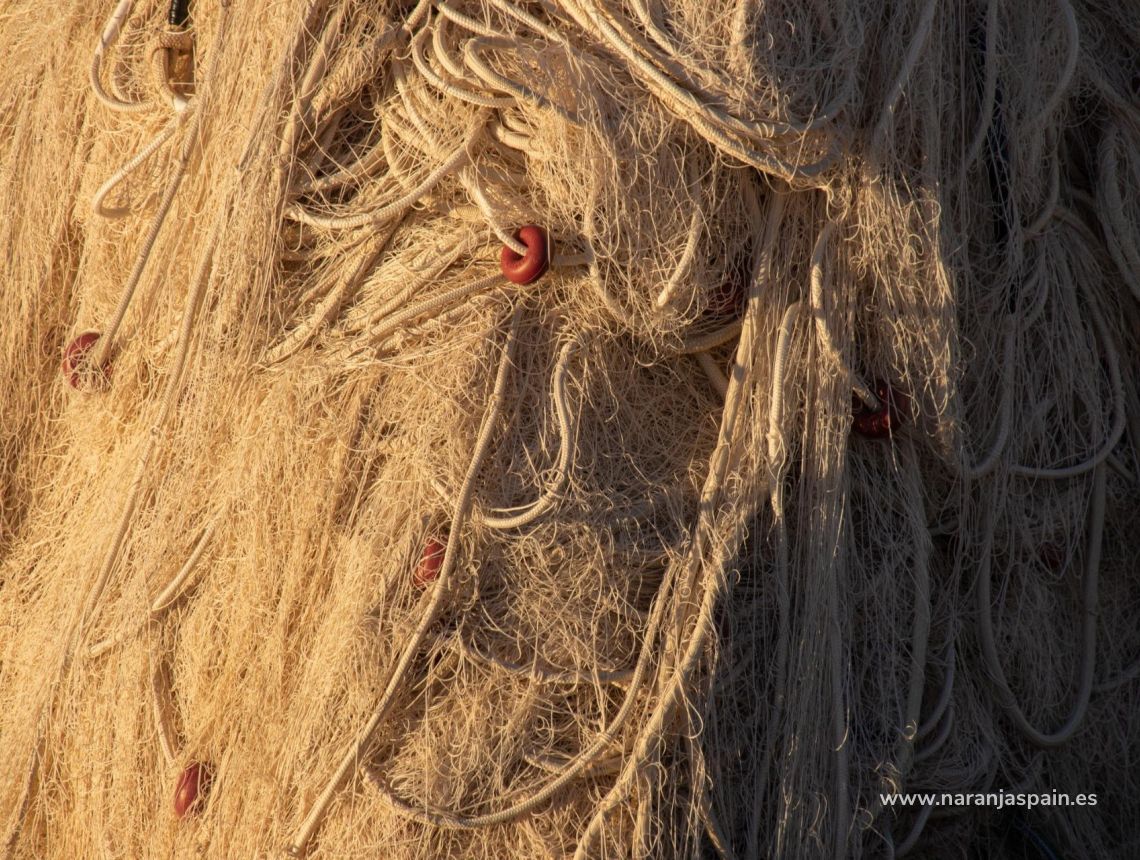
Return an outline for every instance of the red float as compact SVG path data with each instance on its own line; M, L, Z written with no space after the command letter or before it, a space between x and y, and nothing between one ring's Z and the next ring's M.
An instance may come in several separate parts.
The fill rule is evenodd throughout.
M872 409L863 404L857 397L853 397L853 430L864 437L879 439L888 437L901 426L903 418L909 407L909 396L896 390L883 380L875 382L875 394L880 402L880 409Z
M535 225L522 226L513 237L527 247L526 255L520 255L504 244L500 256L501 273L511 282L522 285L533 283L545 273L549 266L550 249L546 231Z
M201 762L192 762L180 773L176 786L174 798L174 811L179 819L200 812L213 781L213 772L209 765Z
M435 538L429 538L424 547L419 564L414 574L413 581L418 588L424 588L438 578L443 562L446 549L446 544Z
M100 338L100 332L88 331L80 334L66 347L61 368L63 374L71 387L78 389L91 384L92 378L90 371L85 367L88 356L96 343ZM110 361L105 361L100 369L104 381L109 378L111 371Z

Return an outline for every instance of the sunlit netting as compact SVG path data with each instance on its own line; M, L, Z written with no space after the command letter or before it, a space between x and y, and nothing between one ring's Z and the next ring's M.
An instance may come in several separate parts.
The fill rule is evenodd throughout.
M0 9L0 375L0 826L7 857L561 858L1002 856L1135 857L1140 850L1140 528L1140 17L1133 2L581 0L62 2L7 0ZM1002 810L884 802L887 792L1097 792L1097 806Z

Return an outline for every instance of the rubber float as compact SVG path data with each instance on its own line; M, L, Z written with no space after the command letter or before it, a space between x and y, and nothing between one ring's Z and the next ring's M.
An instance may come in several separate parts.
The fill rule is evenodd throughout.
M88 389L96 387L110 379L111 365L109 361L105 361L99 370L101 379L88 368L88 357L101 335L95 331L87 331L82 333L69 343L65 350L61 370L69 385L76 389Z
M539 279L549 268L551 250L549 237L544 229L535 225L525 225L515 232L514 239L526 246L526 253L521 255L505 244L500 253L500 265L503 276L512 283L523 285L532 283Z
M180 819L196 814L201 811L213 781L213 769L205 762L190 762L179 775L176 785L173 805L176 816Z
M878 410L870 408L856 397L852 398L853 412L853 431L862 436L875 439L889 438L901 426L903 419L909 408L909 398L906 394L895 389L883 380L877 380L874 386L874 392L880 403Z
M424 588L433 582L438 578L441 571L446 550L445 543L434 537L427 540L422 551L420 560L413 577L413 582L417 588Z

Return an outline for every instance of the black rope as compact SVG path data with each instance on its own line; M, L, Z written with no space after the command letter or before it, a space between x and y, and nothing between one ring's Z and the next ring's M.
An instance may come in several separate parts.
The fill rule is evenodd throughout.
M189 6L190 0L171 0L171 4L169 9L168 22L171 27L184 28L188 25L189 19Z

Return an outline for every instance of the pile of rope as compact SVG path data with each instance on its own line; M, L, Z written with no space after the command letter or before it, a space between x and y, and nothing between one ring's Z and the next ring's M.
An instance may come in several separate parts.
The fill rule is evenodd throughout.
M0 787L5 857L897 857L1000 850L1019 840L1045 856L1132 858L1140 846L1140 660L1137 507L1140 503L1140 19L1129 0L1056 0L1031 7L999 0L763 0L373 0L7 2L0 16L0 308L0 746L9 777ZM886 793L1098 793L1096 806L1010 810L888 803Z

